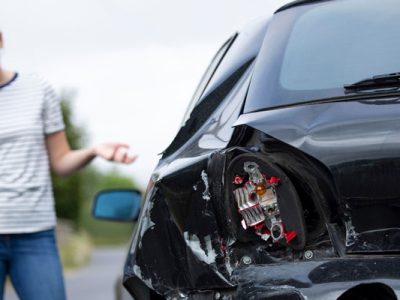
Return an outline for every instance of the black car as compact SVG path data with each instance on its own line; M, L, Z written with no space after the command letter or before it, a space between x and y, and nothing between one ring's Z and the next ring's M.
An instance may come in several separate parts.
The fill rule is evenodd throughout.
M320 1L305 0L293 2L279 9L271 18L256 22L229 38L214 57L195 93L181 129L163 155L152 176L142 203L141 212L124 268L123 284L135 299L393 299L400 294L400 31L400 2L396 0L342 0ZM132 220L138 213L116 207L133 204L135 193L128 191L110 191L99 194L94 211L95 216Z

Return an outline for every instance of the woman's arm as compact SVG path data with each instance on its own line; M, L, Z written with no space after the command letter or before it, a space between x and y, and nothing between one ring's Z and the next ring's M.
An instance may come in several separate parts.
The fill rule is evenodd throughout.
M60 131L58 132L46 135L46 144L52 170L59 176L67 176L85 166L97 156L99 156L107 160L128 164L134 162L137 157L128 154L129 145L118 143L110 143L90 148L75 150L71 150L64 131Z

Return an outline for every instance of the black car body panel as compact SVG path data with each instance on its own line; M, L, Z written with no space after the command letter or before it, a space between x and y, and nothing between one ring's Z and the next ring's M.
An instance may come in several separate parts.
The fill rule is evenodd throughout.
M400 177L400 96L396 88L347 94L342 86L331 89L325 94L322 90L302 91L300 98L287 98L279 107L261 98L269 84L263 84L265 62L281 55L275 45L268 48L274 37L282 46L289 37L284 32L280 37L275 23L284 24L282 31L308 10L333 3L352 3L360 0L337 1L299 1L281 10L270 20L263 20L235 35L223 46L209 69L194 98L186 121L156 167L149 184L124 270L124 285L136 299L352 299L351 295L369 293L370 297L378 295L383 299L394 299L400 290L400 186L397 182ZM280 95L284 97L297 94L291 91ZM373 4L368 0L367 11ZM384 0L393 5L394 0Z
M348 234L346 244L348 252L367 252L400 251L399 231L400 223L398 207L400 191L400 187L397 183L400 172L399 148L400 134L400 102L398 96L384 99L305 105L242 115L236 124L241 125L246 124L302 151L318 160L328 168L337 191L337 205L342 208L347 215Z

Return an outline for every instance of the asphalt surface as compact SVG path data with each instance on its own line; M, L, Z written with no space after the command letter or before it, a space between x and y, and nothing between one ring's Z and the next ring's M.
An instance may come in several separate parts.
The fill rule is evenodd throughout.
M122 269L127 249L126 247L108 248L97 248L93 251L91 261L89 265L76 271L69 272L65 274L65 281L67 292L67 296L69 300L85 300L89 299L104 300L111 300L115 299L115 284L117 279L122 273ZM6 291L4 300L16 300L20 299L16 295L12 287L8 286Z

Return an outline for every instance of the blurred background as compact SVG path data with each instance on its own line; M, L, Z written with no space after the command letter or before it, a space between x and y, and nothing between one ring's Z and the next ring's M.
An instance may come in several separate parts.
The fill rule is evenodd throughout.
M148 0L144 1L134 0L1 0L0 27L5 37L5 48L2 64L7 68L23 72L39 73L51 82L61 97L68 136L72 147L77 148L105 142L123 141L131 145L132 151L140 157L134 165L122 166L96 161L88 168L69 178L54 178L56 205L59 218L58 239L66 276L68 299L114 299L114 285L122 270L124 256L134 224L115 224L93 220L90 215L92 199L97 192L106 188L138 188L143 190L159 158L158 154L166 148L180 127L183 115L197 84L213 55L228 37L252 20L270 15L278 8L289 1L277 0ZM5 300L17 299L9 284Z

